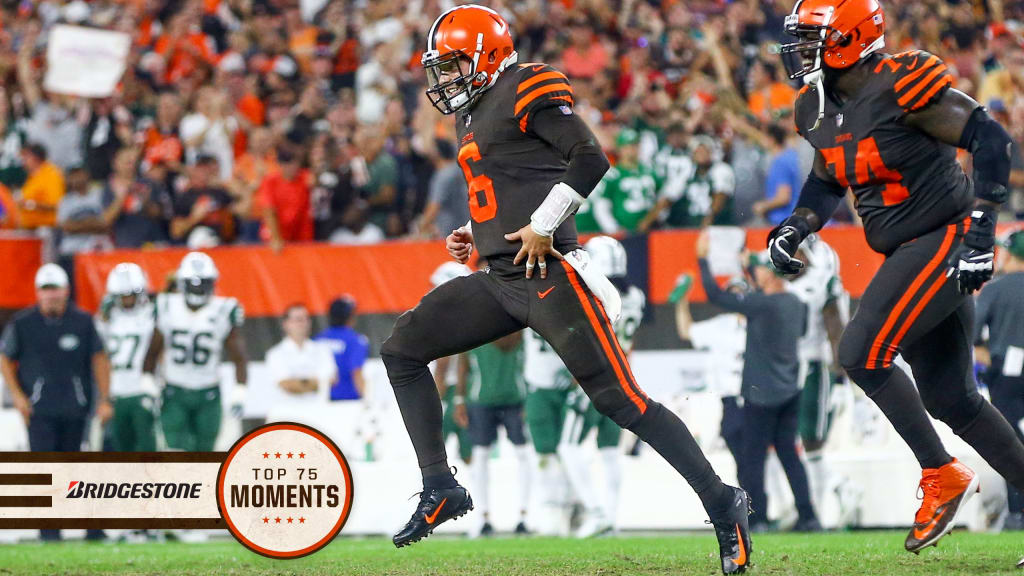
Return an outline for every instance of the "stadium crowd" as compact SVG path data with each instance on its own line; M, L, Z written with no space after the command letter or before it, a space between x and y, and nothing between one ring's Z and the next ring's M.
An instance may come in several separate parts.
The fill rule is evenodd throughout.
M437 113L424 98L425 79L419 61L426 31L446 2L382 0L50 0L0 3L0 226L33 231L56 229L60 256L104 248L180 244L202 247L226 243L267 243L276 249L289 242L371 243L397 237L441 237L468 219L462 170L456 161L453 120ZM782 38L782 21L792 1L525 0L488 2L512 22L521 62L544 61L565 72L575 86L575 111L587 120L616 164L579 218L581 230L638 233L657 227L692 227L715 223L751 225L779 222L790 210L810 164L811 150L794 132L791 116L796 91L773 49ZM956 72L958 88L977 97L1021 141L1024 135L1024 7L1021 3L890 0L887 50L920 47L940 55ZM60 23L122 31L132 38L126 73L112 97L86 100L43 90L48 33ZM1018 149L1014 157L1014 195L1004 217L1024 217L1024 162ZM847 206L838 221L856 221Z

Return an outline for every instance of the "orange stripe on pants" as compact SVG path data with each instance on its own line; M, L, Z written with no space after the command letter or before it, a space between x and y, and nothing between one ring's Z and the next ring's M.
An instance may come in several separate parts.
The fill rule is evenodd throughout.
M931 275L942 260L955 235L956 225L947 226L947 231L939 248L926 267L918 275L889 314L885 323L873 342L868 357L866 369L877 369L877 358L885 341L899 317L926 280ZM883 367L887 365L883 360Z
M617 359L613 348L603 330L599 319L590 305L586 295L576 277L574 269L567 262L561 261L567 276L580 301L581 305L605 352L606 358L611 364L621 386L629 398L638 408L642 415L646 410L646 402L635 393L624 375Z
M905 334L936 293L947 279L946 274L941 274L930 286L922 298L912 310L901 328L894 337L887 350L883 359L883 366L888 365ZM940 251L947 246L944 238L944 243ZM968 218L966 225L969 229L970 222ZM955 229L955 225L949 228ZM947 230L947 239L949 234Z

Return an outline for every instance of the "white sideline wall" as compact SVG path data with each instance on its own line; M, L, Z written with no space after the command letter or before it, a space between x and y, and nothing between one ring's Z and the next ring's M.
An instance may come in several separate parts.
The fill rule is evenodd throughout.
M365 401L319 405L290 403L267 379L263 363L252 363L245 416L304 423L320 429L339 445L353 468L355 500L344 534L389 534L406 521L416 502L409 498L421 489L414 455L380 359L370 359L365 368L370 391ZM858 518L854 525L873 527L908 527L919 504L915 494L921 472L912 455L871 402L850 388L831 433L824 457L832 478L842 478L861 495ZM705 355L695 351L639 351L630 358L638 382L648 394L676 412L685 421L725 482L736 483L735 464L718 435L721 410L718 397L701 389ZM623 476L618 525L621 530L658 530L705 529L705 515L697 498L680 476L648 446L636 457L622 456ZM518 520L515 456L503 434L492 453L491 520L497 530L511 530ZM985 529L984 500L992 500L994 507L1006 498L1003 480L943 424L935 424L949 451L982 474L982 497L973 499L961 520L971 530ZM12 409L0 410L0 451L27 450L27 437L20 416ZM227 450L240 433L240 423L226 416L216 449ZM831 496L817 506L824 525L833 527L839 519L838 500ZM781 496L771 499L770 516L786 516L793 501L783 478ZM453 442L449 443L450 460L460 468L459 479L472 491L472 482L468 468L457 459ZM464 532L473 520L472 513L459 521L443 525L439 532ZM531 512L544 510L542 487L533 482ZM33 531L0 531L0 541L32 535ZM594 447L593 466L595 482L601 482L601 464ZM223 366L224 387L231 386L232 368ZM634 441L631 434L625 434L622 451ZM542 518L529 518L539 524Z

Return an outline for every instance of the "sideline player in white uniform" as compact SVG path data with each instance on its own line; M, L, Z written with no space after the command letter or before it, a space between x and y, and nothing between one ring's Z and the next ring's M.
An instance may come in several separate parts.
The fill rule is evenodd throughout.
M465 397L457 394L456 386L460 368L459 355L437 359L431 368L439 394L443 402L443 416L442 433L446 442L450 435L455 434L459 456L465 464L471 464L473 447L468 433L468 417L465 406ZM440 265L432 274L430 278L431 285L435 288L455 278L469 275L473 271L467 266L451 260Z
M674 301L677 333L683 342L690 342L694 349L706 351L705 379L708 391L719 396L722 403L722 417L720 427L720 434L739 469L742 446L742 412L743 400L740 394L746 342L746 319L742 314L732 313L719 314L705 320L693 322L687 293L692 286L692 277L686 274L684 286L676 288L669 300ZM743 276L734 276L726 286L726 290L736 293L745 293L751 289Z
M241 328L245 319L242 307L235 298L214 296L218 272L211 258L204 253L192 252L185 256L177 272L178 293L158 294L156 309L156 328L146 366L147 372L151 372L161 354L164 361L164 385L161 413L161 423L168 448L189 451L212 451L220 428L222 415L219 367L224 351L235 365L235 385L230 403L234 414L239 418L247 379L247 362Z
M591 537L613 530L617 521L618 500L621 483L620 441L622 429L609 418L600 414L592 405L586 394L577 386L573 386L568 394L566 416L558 449L572 488L584 507L585 518L575 535L579 538ZM620 294L622 304L621 315L615 323L614 328L622 350L627 355L632 351L635 334L642 320L646 299L642 290L629 284L627 278L627 259L625 249L617 240L606 236L597 236L588 241L584 247L591 257L591 265L610 280ZM594 494L590 476L590 463L581 446L592 430L596 430L597 444L603 461L605 494L602 502Z
M154 331L154 306L149 297L149 282L143 270L135 263L120 263L112 270L107 279L106 292L96 318L97 329L104 341L111 365L110 395L113 403L114 413L108 430L114 451L153 451L157 450L155 425L156 419L156 398L159 393L151 376L143 377L143 365Z
M787 283L787 289L799 297L808 307L808 323L805 334L799 344L800 374L803 384L799 415L799 432L804 447L812 492L816 506L821 509L829 483L823 459L823 451L832 419L832 387L839 381L841 369L836 366L838 343L849 317L849 295L843 286L839 273L839 259L834 249L817 235L810 235L800 247L801 259L808 264L801 273Z

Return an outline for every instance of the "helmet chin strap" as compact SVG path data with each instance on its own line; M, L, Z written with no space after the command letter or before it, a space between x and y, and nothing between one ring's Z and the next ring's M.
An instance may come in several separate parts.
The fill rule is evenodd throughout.
M828 26L835 8L829 7L825 14L819 34L822 41L822 48L816 51L814 72L807 75L808 83L814 82L818 98L818 113L814 125L809 129L812 131L819 128L824 117L825 100L824 85L824 74L822 57L824 50L824 43L828 34Z

